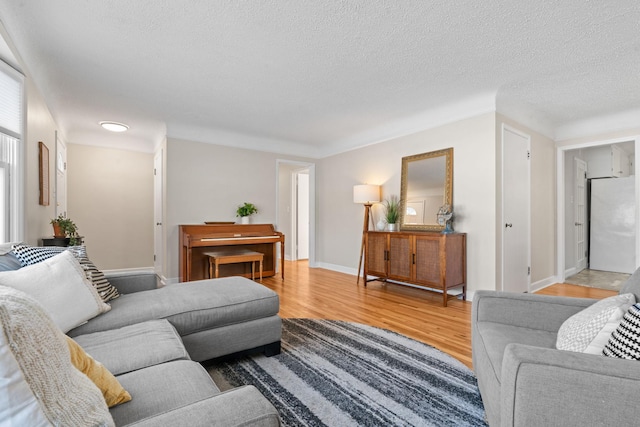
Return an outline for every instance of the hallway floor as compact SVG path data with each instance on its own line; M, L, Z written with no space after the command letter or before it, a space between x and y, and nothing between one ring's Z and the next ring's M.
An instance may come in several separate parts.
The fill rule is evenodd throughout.
M573 276L564 279L564 283L575 284L590 287L619 291L622 284L626 281L630 274L585 269Z

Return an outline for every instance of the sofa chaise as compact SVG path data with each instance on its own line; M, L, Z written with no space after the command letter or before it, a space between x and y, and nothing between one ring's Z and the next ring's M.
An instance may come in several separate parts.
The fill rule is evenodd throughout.
M630 425L640 418L640 407L637 403L637 397L640 392L640 366L639 361L608 357L603 355L555 349L559 330L568 319L594 305L598 300L578 298L486 291L478 291L473 297L472 320L472 348L473 368L476 374L488 421L491 426L541 426ZM622 287L620 295L633 294L640 303L640 272L637 271Z
M199 362L243 352L263 351L268 357L280 352L281 320L277 314L279 309L278 294L259 284L241 276L184 283L157 288L155 274L126 275L107 278L120 295L109 302L111 309L66 332L88 354L107 368L132 397L130 401L111 407L109 411L115 425L158 426L191 426L206 425L235 426L279 426L280 422L277 411L254 386L245 386L221 392ZM0 269L11 270L7 265L15 264L11 253L0 256Z

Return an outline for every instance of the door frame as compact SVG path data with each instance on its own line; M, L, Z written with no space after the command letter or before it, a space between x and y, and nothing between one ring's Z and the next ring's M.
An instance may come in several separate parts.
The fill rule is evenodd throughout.
M299 166L299 169L308 169L309 173L309 262L309 267L317 267L316 258L316 188L316 177L315 164L313 163L281 159L276 159L276 177L275 188L276 222L275 227L278 228L277 220L280 214L279 209L279 201L282 196L279 189L280 175L280 166L285 164L290 165ZM286 235L286 230L279 230L285 234L285 245L291 244L290 240ZM285 196L291 198L292 196L291 191Z
M160 147L154 152L153 169L154 203L153 212L154 246L154 271L157 276L161 278L161 282L165 283L164 270L164 263L166 258L164 249L165 247L164 240L164 196L165 178L164 167L165 163L164 147Z
M501 174L501 188L504 195L505 183L504 168L505 156L504 158L505 150L504 137L505 129L520 136L527 140L527 151L531 154L531 135L524 132L507 124L502 123L501 128L501 162L500 166ZM499 224L501 248L500 259L501 259L500 280L500 290L504 290L505 270L505 235L504 231L505 213L505 198L503 194L501 198L501 220ZM531 269L531 202L531 160L529 159L527 171L528 187L528 209L526 221L527 233L528 240L527 245L527 264ZM527 292L531 292L531 270L527 276Z
M565 254L566 242L564 218L565 214L565 193L564 189L565 181L565 170L564 165L566 152L573 150L604 145L610 145L625 142L633 141L635 146L634 164L635 182L636 212L636 267L640 266L640 177L638 168L640 159L640 135L631 136L612 139L557 146L556 159L556 208L557 212L556 219L556 263L557 267L556 274L556 282L563 282L566 277L566 271Z
M582 178L584 183L584 191L583 195L584 205L582 211L584 233L583 233L585 253L583 257L584 261L584 266L582 269L580 264L579 266L578 240L579 236L578 233L574 233L574 238L572 243L574 247L574 253L576 264L576 273L588 267L588 256L589 226L589 219L587 214L588 210L588 187L586 175L589 166L585 160L574 158L574 168L579 162L584 163L585 176ZM578 197L577 191L578 187L578 177L576 173L573 174L574 181L573 185L574 197L574 212L573 217L574 223L578 221L577 214L578 210L576 201Z

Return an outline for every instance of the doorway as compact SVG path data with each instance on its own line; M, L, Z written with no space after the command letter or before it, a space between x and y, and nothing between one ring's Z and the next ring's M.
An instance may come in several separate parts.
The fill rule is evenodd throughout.
M285 260L309 260L309 267L315 267L315 165L311 163L277 159L277 186L276 196L277 200L276 227L279 231L285 234Z
M591 270L590 257L593 254L591 228L593 228L591 206L593 202L590 195L593 182L615 181L630 180L634 187L626 198L633 212L628 216L626 223L631 222L631 239L627 253L632 252L631 264L635 269L640 263L640 227L638 207L640 189L635 167L637 157L636 148L637 137L632 137L558 147L557 158L557 222L558 230L557 249L558 281L562 282L569 278L572 283L580 277L595 277L595 270ZM606 272L614 271L605 267L597 267ZM599 275L597 280L592 279L593 283L601 280ZM612 221L605 219L604 223L608 224ZM619 245L613 245L614 252ZM605 232L605 236L614 234ZM586 183L583 189L582 181ZM605 194L611 192L606 189ZM611 202L604 205L610 206Z

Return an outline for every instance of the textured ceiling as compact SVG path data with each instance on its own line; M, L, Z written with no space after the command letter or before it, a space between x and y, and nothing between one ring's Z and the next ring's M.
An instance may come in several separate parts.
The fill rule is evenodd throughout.
M427 127L432 122L502 108L536 116L550 129L598 116L616 114L640 108L640 4L637 0L583 1L409 0L287 0L257 1L213 0L112 0L90 1L64 0L0 0L0 18L15 48L43 94L66 138L72 143L108 143L151 148L165 133L171 137L257 148L272 151L320 157ZM132 129L124 135L105 134L96 124L103 119L128 123Z

